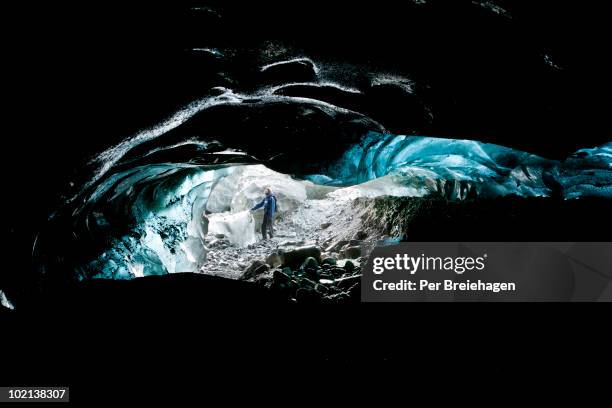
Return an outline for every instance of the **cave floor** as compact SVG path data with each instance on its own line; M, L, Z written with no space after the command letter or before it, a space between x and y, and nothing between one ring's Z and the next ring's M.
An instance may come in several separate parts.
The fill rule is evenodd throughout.
M240 278L243 271L255 261L260 260L265 261L268 255L280 249L288 249L308 245L318 245L324 248L332 241L341 237L354 234L360 227L360 221L352 209L352 200L348 198L336 197L327 197L323 199L310 199L305 201L293 211L280 215L274 224L275 237L264 241L258 231L258 242L242 247L230 243L227 239L210 234L206 237L209 251L206 262L199 268L202 273L234 279Z

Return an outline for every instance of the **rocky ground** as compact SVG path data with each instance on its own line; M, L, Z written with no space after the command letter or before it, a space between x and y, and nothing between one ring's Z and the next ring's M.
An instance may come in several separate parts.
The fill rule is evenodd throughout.
M229 239L221 234L208 234L207 245L210 251L201 271L207 274L250 281L282 293L294 302L326 302L333 303L344 302L359 298L359 284L364 257L380 237L370 228L370 232L363 230L360 214L355 211L353 199L327 196L322 199L308 199L294 211L282 215L276 222L274 238L265 240L243 247L232 244Z
M502 198L458 201L449 201L440 196L414 197L341 198L328 195L324 199L309 200L292 212L284 215L276 224L277 235L271 240L261 241L243 248L232 245L222 236L209 236L209 257L201 272L254 283L269 289L293 302L302 303L344 303L359 300L361 269L369 253L376 243L389 239L424 241L520 241L528 237L533 240L550 241L602 240L611 223L600 218L611 201L604 199L563 200L548 198L524 198L511 196Z

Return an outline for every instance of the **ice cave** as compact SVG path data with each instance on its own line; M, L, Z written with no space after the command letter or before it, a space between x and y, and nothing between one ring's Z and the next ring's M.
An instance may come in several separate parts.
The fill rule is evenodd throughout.
M265 258L280 248L322 243L338 237L358 234L363 227L342 218L354 211L354 201L359 198L394 197L438 197L451 201L507 196L534 197L561 196L564 200L591 196L612 197L612 144L579 151L563 161L550 160L510 148L476 141L397 135L367 132L358 143L349 146L336 160L325 163L320 173L292 176L255 162L245 151L225 150L209 153L204 149L208 164L149 163L126 168L119 162L117 171L108 170L78 199L73 214L78 231L97 241L98 251L74 265L78 279L124 279L180 272L200 272L236 279L256 260ZM272 243L261 242L258 230L262 216L248 211L261 198L264 187L270 187L278 194L279 208L276 237ZM163 150L173 150L177 147L158 148L141 156L146 160ZM217 164L219 158L230 158L232 162ZM399 238L376 236L375 240Z
M355 70L344 76L344 68L307 58L291 58L262 65L257 72L258 80L248 88L218 86L150 128L139 131L91 158L76 174L62 206L50 215L33 246L34 265L44 279L61 282L103 279L121 280L188 272L275 285L283 291L309 299L313 290L339 300L356 291L360 265L374 246L411 238L439 239L435 227L413 225L413 209L442 212L439 216L423 216L433 225L443 219L486 221L486 217L444 214L460 207L478 214L489 214L503 199L509 208L496 211L498 219L506 211L521 211L525 220L547 215L546 207L562 208L569 200L612 199L612 142L589 146L559 160L500 144L417 132L419 125L433 120L433 114L408 76L369 71L366 77L355 80ZM273 240L260 240L261 213L248 211L260 199L266 186L277 194L279 209L275 225L277 233ZM519 230L519 224L507 220L506 228ZM454 228L442 227L447 240ZM390 113L380 109L379 105L394 109ZM226 58L222 52L214 58Z
M612 302L612 69L609 2L481 0L325 1L247 1L211 0L122 2L4 2L5 34L2 50L4 116L2 146L3 261L0 276L0 370L8 382L0 388L0 402L63 402L114 407L125 393L126 400L191 401L230 400L237 396L282 400L282 390L323 401L320 391L327 388L344 398L372 389L377 398L396 395L375 385L342 387L343 368L364 382L401 367L403 373L471 365L492 379L513 366L537 375L538 385L547 366L571 382L567 362L602 366L609 313L564 308L558 314L542 303Z

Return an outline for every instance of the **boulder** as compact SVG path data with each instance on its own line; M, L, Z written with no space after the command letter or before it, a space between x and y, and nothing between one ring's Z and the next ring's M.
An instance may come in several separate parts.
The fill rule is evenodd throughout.
M328 294L330 291L329 287L323 284L320 284L320 283L316 285L314 289L318 294L323 295Z
M358 274L356 275L341 278L335 279L335 284L340 288L345 290L350 289L354 285L360 282L362 274Z
M354 263L349 260L346 260L343 266L346 271L351 272L355 270L355 266Z
M355 232L354 239L357 240L361 241L365 239L366 239L368 235L365 231L361 230L356 233Z
M337 262L335 258L331 257L325 257L321 262L322 265L328 265L332 266L337 264Z
M348 294L344 292L338 292L340 293L335 293L327 296L324 298L326 302L326 303L339 304L345 303L350 299Z
M306 246L302 247L299 247L289 251L283 252L283 265L289 267L298 268L307 258L311 257L316 260L320 259L321 251L318 247L314 246Z
M269 287L271 283L272 279L272 273L269 269L268 271L261 274L260 274L250 281L260 286L262 286Z
M341 276L346 272L345 269L344 269L340 267L335 267L329 270L329 271L332 275L337 276Z
M277 269L273 271L273 273L272 280L274 285L286 285L290 284L291 280L290 276L283 272L283 271Z
M283 261L282 260L281 254L277 252L272 252L266 259L266 263L272 267L273 268L275 268L281 266Z
M246 269L243 272L240 279L247 280L253 279L266 272L269 270L269 266L264 262L260 260L256 260Z
M296 282L298 286L302 288L311 289L315 288L317 284L316 281L310 279L305 277L301 277L303 278L299 278Z
M350 246L342 250L342 254L344 258L353 259L359 258L362 254L362 250L360 246Z
M320 300L320 295L313 289L299 288L296 292L296 299L298 303L318 303Z
M313 257L309 257L303 262L302 267L304 269L315 269L319 268L319 264L317 260Z
M310 280L317 281L320 277L320 275L319 270L311 268L306 268L304 271L307 278L312 279Z

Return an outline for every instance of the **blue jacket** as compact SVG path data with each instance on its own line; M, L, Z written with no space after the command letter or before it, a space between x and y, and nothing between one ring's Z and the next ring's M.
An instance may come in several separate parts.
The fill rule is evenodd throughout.
M274 194L270 194L270 195L265 196L263 200L258 204L251 209L251 211L254 211L258 209L263 207L264 209L265 214L269 216L274 216L276 211L277 211L277 200Z

